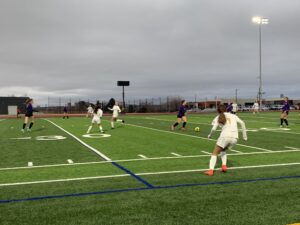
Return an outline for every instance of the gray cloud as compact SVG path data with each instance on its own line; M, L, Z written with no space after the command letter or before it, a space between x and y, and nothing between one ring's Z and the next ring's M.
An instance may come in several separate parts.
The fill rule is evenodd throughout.
M256 97L258 87L258 27L250 22L253 15L261 15L270 18L270 24L263 27L263 78L266 97L277 97L282 93L295 97L300 97L295 87L300 80L299 76L300 68L299 64L300 48L298 42L300 38L299 24L300 18L298 11L300 4L298 0L283 1L279 0L225 0L90 0L86 1L78 0L12 0L0 0L0 72L1 76L0 95L20 95L27 94L43 102L49 96L93 98L107 99L112 96L119 97L120 88L116 87L116 80L130 80L132 85L128 89L128 98L133 99L174 95L179 95L185 98L193 99L196 93L200 98L219 96L233 97L236 87L242 97Z

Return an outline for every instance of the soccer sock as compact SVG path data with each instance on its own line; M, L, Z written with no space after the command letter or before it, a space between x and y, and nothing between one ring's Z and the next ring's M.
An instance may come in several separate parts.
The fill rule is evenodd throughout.
M103 129L101 125L100 124L99 129L102 133Z
M217 156L213 155L212 154L209 165L209 169L214 170L217 160Z
M89 126L87 133L91 133L90 132L92 128L92 126Z
M281 125L283 125L283 121L285 120L281 119Z
M25 123L23 123L23 128L24 130L27 124Z
M184 122L182 127L185 128L186 124L186 122Z
M221 154L222 165L227 165L227 155L225 151L223 151L219 154Z
M114 128L114 122L111 122L111 127Z
M177 122L172 126L175 127L180 123Z
M29 129L31 129L34 123L32 121L29 126Z
M288 122L287 119L284 119L285 124L288 126Z

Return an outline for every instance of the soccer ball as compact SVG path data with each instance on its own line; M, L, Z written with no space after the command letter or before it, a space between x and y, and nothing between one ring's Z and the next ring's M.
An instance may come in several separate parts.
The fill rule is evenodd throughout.
M195 132L200 132L200 128L199 127L195 127L194 131L195 129Z

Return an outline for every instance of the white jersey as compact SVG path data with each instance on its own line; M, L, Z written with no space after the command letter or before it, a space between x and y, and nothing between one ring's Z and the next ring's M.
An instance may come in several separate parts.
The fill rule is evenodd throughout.
M93 109L90 105L87 109L87 112L91 114L93 113Z
M103 115L103 111L99 108L97 111L97 113L93 113L93 116L92 123L99 123L97 124L101 123L101 118Z
M257 102L253 104L253 109L258 110L259 108L259 104Z
M111 115L115 118L117 118L119 114L121 111L120 107L118 105L114 105L112 109L109 110L113 111L113 115Z
M213 120L212 124L213 126L212 131L215 131L219 125L222 129L220 136L220 138L233 138L238 139L239 135L238 134L238 128L237 124L239 123L241 125L243 133L243 138L246 139L247 139L246 129L245 124L239 117L233 114L224 112L224 114L226 118L226 122L225 125L219 124L218 120L219 116L218 116Z
M235 114L238 110L238 105L235 103L233 103L232 106L232 112L235 112Z

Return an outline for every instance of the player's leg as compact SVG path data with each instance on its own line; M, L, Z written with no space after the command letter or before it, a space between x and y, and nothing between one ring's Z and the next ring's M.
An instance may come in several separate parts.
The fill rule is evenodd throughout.
M88 126L87 134L90 133L91 130L93 126L94 122L94 120L92 120L92 121L89 127Z
M24 132L27 124L28 123L28 119L29 119L26 115L25 117L22 129L21 131Z
M111 122L111 129L112 129L116 128L114 126L115 121L116 123L117 118L116 117L112 117Z
M180 117L178 117L176 122L172 125L171 130L173 130L177 127L176 126L180 125L179 124L182 120L182 118Z
M209 162L209 170L208 170L204 173L209 176L213 176L215 167L217 161L217 157L219 153L223 151L223 148L217 144L216 144L212 154L211 157L211 158Z
M184 130L186 130L186 127L185 129L187 122L187 117L185 116L182 117L183 124L181 129Z
M30 121L31 121L29 126L28 131L31 131L32 126L33 128L34 122L34 116L32 116L30 117Z

